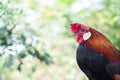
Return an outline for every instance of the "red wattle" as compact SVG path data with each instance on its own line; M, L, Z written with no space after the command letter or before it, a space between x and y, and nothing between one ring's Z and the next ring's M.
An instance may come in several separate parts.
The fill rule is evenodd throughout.
M82 43L83 41L83 37L82 36L78 36L77 39L77 43Z

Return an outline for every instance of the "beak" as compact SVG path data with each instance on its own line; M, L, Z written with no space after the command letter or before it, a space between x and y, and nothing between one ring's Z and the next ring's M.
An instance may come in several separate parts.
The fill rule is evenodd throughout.
M78 36L78 32L72 34L75 36Z
M71 27L73 24L70 24Z

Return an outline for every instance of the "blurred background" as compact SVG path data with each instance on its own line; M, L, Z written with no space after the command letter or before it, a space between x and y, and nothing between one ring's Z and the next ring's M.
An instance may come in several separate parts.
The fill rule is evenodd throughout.
M78 45L75 38L71 32L70 30L70 26L68 26L72 23L77 22L83 23L99 31L108 37L117 48L120 49L120 0L0 0L0 80L88 80L86 76L80 70L76 62L76 49Z

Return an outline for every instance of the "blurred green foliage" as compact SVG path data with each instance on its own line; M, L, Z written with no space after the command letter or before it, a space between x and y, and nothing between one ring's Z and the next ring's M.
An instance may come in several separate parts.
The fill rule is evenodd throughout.
M36 47L37 43L39 43L39 40L34 41L36 40L33 39L38 37L36 36L30 35L31 31L27 31L27 29L25 28L22 30L16 30L17 27L21 25L27 26L28 24L22 21L25 21L23 20L25 15L22 9L20 8L15 7L17 6L12 6L14 5L12 1L10 0L6 0L4 1L0 1L0 18L1 16L0 21L0 47L1 51L0 53L0 57L6 57L4 58L5 62L3 63L3 67L11 68L11 67L16 60L19 60L20 64L18 64L18 70L21 70L20 67L23 63L21 59L23 59L27 57L29 55L33 56L31 57L35 57L37 58L41 61L45 62L47 64L53 63L52 62L51 56L48 53L47 51L44 51L42 49L40 50L39 51ZM25 48L23 49L19 51L19 48ZM18 48L18 49L16 48L17 46ZM42 51L41 53L40 51L42 50ZM29 37L27 36L28 35L29 35ZM45 54L40 54L43 53ZM19 47L20 46L22 47ZM27 35L26 34L27 33Z
M75 43L75 39L72 34L70 30L69 26L71 23L78 22L83 23L96 29L107 36L119 50L120 48L120 11L120 1L118 0L98 0L98 2L93 0L84 2L85 0L31 0L0 0L0 64L0 80L55 80L87 80L87 78L79 69L76 62L75 57L75 53L77 46ZM53 63L54 61L54 64L49 65L45 65L48 64ZM84 3L85 5L80 4L80 3ZM46 63L41 63L41 62L45 62Z
M101 3L102 5L100 9L96 9L92 8L92 12L88 15L86 16L88 17L90 17L88 18L92 20L88 20L87 24L91 24L89 25L95 27L106 35L115 45L119 50L120 48L120 43L119 45L120 41L120 11L119 13L120 9L120 1L116 0L103 0Z

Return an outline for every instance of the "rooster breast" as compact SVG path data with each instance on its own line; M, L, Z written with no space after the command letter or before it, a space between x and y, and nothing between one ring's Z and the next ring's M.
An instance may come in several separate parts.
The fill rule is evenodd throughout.
M82 44L80 44L77 50L77 56L76 54L77 62L80 68L86 75L89 79L90 80L114 80L108 73L107 75L106 69L106 65L110 62L108 58L103 54L99 52L94 51L93 49L88 46L84 46L83 42Z

